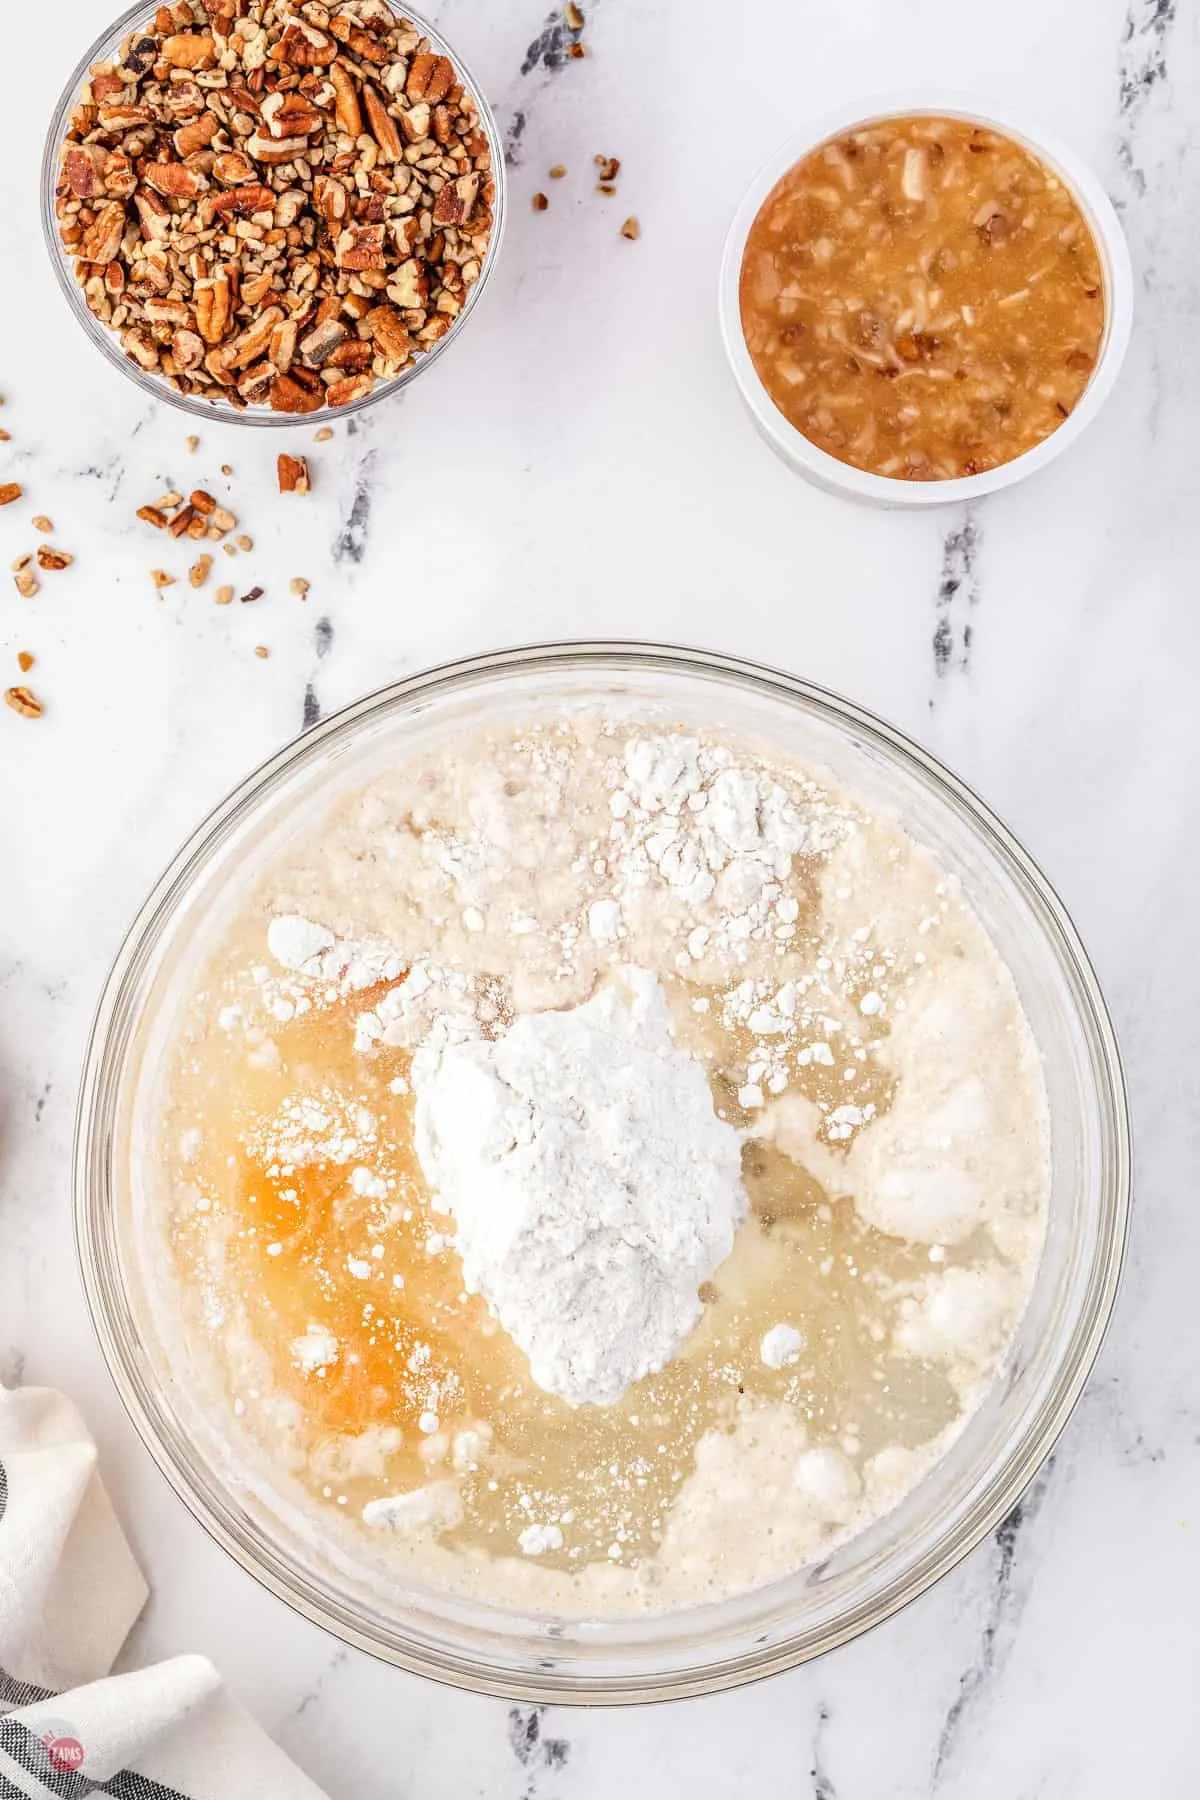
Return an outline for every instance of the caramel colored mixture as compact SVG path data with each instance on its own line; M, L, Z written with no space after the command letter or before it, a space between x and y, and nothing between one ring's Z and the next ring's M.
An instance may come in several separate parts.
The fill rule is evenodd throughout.
M933 481L971 476L1006 463L1044 441L1077 406L1097 362L1105 324L1104 282L1096 243L1070 190L1031 152L996 132L965 121L919 116L887 119L825 143L793 167L774 188L751 227L741 269L741 318L751 359L774 404L805 437L842 462L887 478Z

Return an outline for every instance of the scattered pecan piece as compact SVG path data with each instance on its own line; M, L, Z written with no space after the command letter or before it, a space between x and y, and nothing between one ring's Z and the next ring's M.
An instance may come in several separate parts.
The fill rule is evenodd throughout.
M54 528L52 520L48 516L40 514L34 516L31 521L33 528L43 534L48 535L52 533Z
M310 491L310 478L306 459L292 456L285 453L279 455L277 464L278 486L281 494L291 493L306 494Z
M621 236L631 241L637 240L640 236L640 226L636 217L631 216L625 220L621 227Z
M0 507L11 504L23 497L23 488L19 483L8 483L0 484Z
M28 687L23 685L8 688L5 693L6 704L21 716L32 719L40 718L44 711L43 706Z
M564 8L564 19L569 29L576 32L583 29L585 22L585 17L579 6L575 4L575 0L568 0Z
M37 553L38 566L45 571L63 571L72 565L74 558L71 554L53 548L49 546L40 546Z
M241 604L247 604L256 602L263 596L264 590L261 586L255 586L246 593L241 596Z
M28 672L33 668L35 661L34 656L29 651L22 650L17 653L17 661L19 669L24 673Z
M40 592L40 585L35 574L28 567L18 572L14 578L15 585L19 593L26 598L33 598Z
M533 194L532 199L532 207L535 212L543 212L547 210L549 206L549 200L544 192L538 191Z
M198 589L204 585L212 569L213 557L206 553L201 555L189 570L189 581L192 589Z

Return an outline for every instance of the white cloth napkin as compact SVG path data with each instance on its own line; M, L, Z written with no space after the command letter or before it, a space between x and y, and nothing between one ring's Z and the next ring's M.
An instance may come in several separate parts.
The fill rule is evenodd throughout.
M96 1792L121 1800L326 1800L229 1695L212 1664L200 1656L182 1656L148 1669L115 1676L109 1670L148 1593L98 1474L96 1447L74 1406L54 1390L0 1388L0 1800L79 1800Z

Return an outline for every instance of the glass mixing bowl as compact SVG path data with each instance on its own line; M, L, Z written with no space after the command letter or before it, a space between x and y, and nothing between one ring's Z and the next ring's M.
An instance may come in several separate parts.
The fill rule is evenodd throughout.
M392 6L397 15L411 22L454 67L461 81L474 98L490 150L495 191L492 233L479 272L450 331L390 381L379 381L368 395L346 406L322 408L302 415L277 413L264 406L240 408L223 399L182 394L163 376L144 370L124 353L118 336L92 313L74 274L73 260L60 239L55 210L61 146L76 99L92 65L113 55L124 38L153 19L158 7L149 0L139 0L99 37L82 58L68 80L52 116L42 157L40 191L43 233L54 274L76 321L107 360L145 393L199 419L259 427L314 428L356 414L407 388L456 344L477 305L498 257L504 230L507 181L503 142L494 114L466 63L440 32L415 9L398 3Z
M785 674L701 652L625 644L579 644L512 650L416 675L365 699L318 726L252 776L194 833L147 901L116 961L99 1009L87 1057L76 1132L75 1201L78 1246L95 1329L124 1403L161 1470L198 1519L244 1568L298 1610L352 1644L402 1666L464 1687L537 1701L632 1702L704 1692L780 1670L850 1639L921 1593L999 1523L1037 1472L1076 1402L1098 1349L1116 1292L1130 1205L1130 1146L1125 1091L1114 1035L1094 973L1066 911L1026 852L960 781L897 732L845 701ZM747 1595L654 1616L616 1619L539 1616L423 1588L331 1547L237 1471L230 1419L216 1418L167 1349L172 1300L156 1271L152 1231L154 1171L145 1152L150 1092L181 1001L224 921L296 825L398 758L426 752L462 729L593 707L731 730L817 767L893 816L955 876L1012 970L1044 1061L1052 1128L1052 1185L1047 1238L1031 1300L1001 1376L944 1457L893 1511L816 1563Z

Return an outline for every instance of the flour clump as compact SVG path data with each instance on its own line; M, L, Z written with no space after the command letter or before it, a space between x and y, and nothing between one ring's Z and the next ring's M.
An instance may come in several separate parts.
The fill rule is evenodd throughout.
M486 1298L500 1322L528 1356L536 1384L572 1403L613 1404L633 1382L665 1365L692 1331L703 1312L698 1290L729 1253L746 1208L738 1133L717 1117L702 1064L674 1044L664 993L654 975L629 967L592 999L570 1011L527 1014L495 1041L441 1042L436 1032L414 1060L417 1152L442 1208L454 1214L466 1285Z

